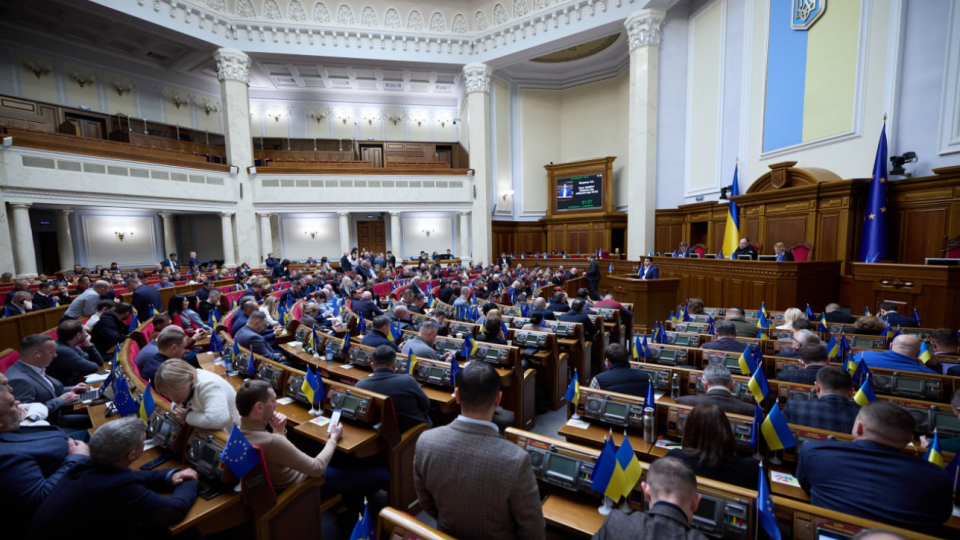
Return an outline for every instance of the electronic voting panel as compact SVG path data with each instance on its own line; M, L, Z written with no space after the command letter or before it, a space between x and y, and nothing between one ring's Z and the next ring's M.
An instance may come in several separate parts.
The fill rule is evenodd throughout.
M901 397L940 401L943 397L941 380L938 375L926 376L910 372L889 372L885 370L879 370L871 376L871 383L877 393Z
M698 347L700 340L700 334L695 333L668 332L666 334L668 344L679 346Z
M717 351L711 350L704 350L705 359L703 363L704 367L714 364L720 364L727 368L732 374L741 374L741 368L739 362L739 360L742 355L741 353Z
M199 474L208 479L224 483L226 470L224 465L221 461L221 455L223 451L225 442L217 439L212 433L202 430L193 430L188 437L185 455L185 460L195 468Z
M368 369L372 369L371 366L373 359L373 350L353 344L349 351L349 364Z
M269 362L262 362L257 371L258 378L269 382L276 392L282 389L280 386L284 370L280 367Z
M435 386L452 388L453 386L450 381L451 364L447 362L418 358L414 371L411 375L418 381ZM398 356L395 364L397 373L407 373L407 369L408 357L404 357Z
M310 406L312 406L309 399L303 391L302 387L306 376L298 373L291 373L287 379L284 386L286 395L303 404Z
M526 348L532 348L539 349L544 348L549 337L547 333L539 332L519 331L514 333L514 340L517 345Z
M327 399L328 410L332 410L341 409L341 417L361 422L371 423L372 411L371 405L373 400L369 397L351 389L331 385Z
M735 540L747 540L749 532L749 517L752 501L738 498L723 494L711 492L700 489L701 499L697 509L693 516L693 526L708 537Z
M473 327L467 324L461 322L453 321L449 321L449 333L453 335L461 336L465 336L469 334L473 335Z
M737 380L735 377L734 384L733 395L742 401L753 403L755 398L749 388L748 381ZM690 374L688 381L689 389L694 391L698 394L704 394L707 392L703 382L703 372L695 372Z
M931 438L935 430L942 437L951 437L960 436L960 422L950 409L950 405L918 401L891 399L890 401L897 404L912 416L915 421L914 432Z
M552 329L559 338L570 338L576 333L576 325L579 323L570 323L555 321L545 321L546 326Z
M650 364L640 363L630 361L631 368L635 369L639 369L643 371L647 374L657 391L670 392L671 388L671 378L672 372L670 369Z
M477 350L474 359L483 361L503 367L511 367L509 355L511 350L507 348L498 348L490 344L479 342Z
M510 437L517 435L516 444L527 452L529 456L534 475L540 481L569 491L596 494L590 487L593 480L593 472L597 455L577 452L569 446L545 437L539 437L534 434L518 430L511 430Z
M148 433L158 446L167 451L177 451L180 436L183 431L184 426L172 417L166 412L161 412L159 411L151 417L148 426Z
M660 344L648 344L649 355L649 359L656 363L665 365L674 366L680 365L683 366L690 365L689 359L690 351L684 348L675 348Z
M581 388L581 399L583 403L583 415L587 418L616 426L635 428L639 430L643 428L643 400L637 397L589 388Z
M752 451L751 440L753 425L753 419L744 417L734 417L733 415L727 414L729 420L732 426L736 444L739 451L748 453ZM677 440L682 440L683 428L686 420L692 407L688 407L677 405L667 405L667 414L666 435L671 438Z

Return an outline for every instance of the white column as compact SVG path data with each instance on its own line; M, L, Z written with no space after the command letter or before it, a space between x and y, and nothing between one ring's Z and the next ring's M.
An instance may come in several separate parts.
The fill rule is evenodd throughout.
M71 209L61 209L56 212L56 224L58 244L58 251L60 262L60 266L62 270L71 270L75 264L75 256L73 247L72 236L69 219L69 215L73 212Z
M401 227L400 212L390 212L391 244L391 250L397 259L401 259L403 255L402 253L401 240Z
M36 258L29 212L30 204L24 203L12 203L11 206L14 231L13 243L15 264L18 277L33 277L37 276Z
M273 252L272 246L273 242L271 223L271 215L268 213L259 213L260 221L260 240L261 262L265 261L269 253Z
M239 171L235 177L236 215L235 223L239 261L253 264L259 259L257 222L253 204L253 181L247 173L247 167L253 165L253 151L250 124L250 112L248 91L250 58L244 53L236 49L223 48L213 54L217 64L217 76L220 83L222 103L223 121L228 163L237 167ZM239 198L242 185L244 196Z
M470 167L475 171L473 181L475 189L472 212L472 254L461 252L460 257L468 257L472 255L472 259L487 262L491 260L491 243L492 239L489 160L490 155L488 146L490 130L489 107L490 81L491 70L486 64L472 63L463 67L468 102L467 107L470 150Z
M628 128L628 143L627 154L631 157L627 180L628 190L628 239L627 256L635 260L654 248L655 228L657 157L657 131L659 48L665 12L654 9L644 9L634 13L624 21L629 35L630 65Z
M166 259L170 253L177 253L175 230L174 227L173 213L161 212L159 214L163 222L164 246L164 252L161 258ZM184 261L188 259L188 257L183 257L178 254L179 259Z
M341 251L345 251L347 252L351 251L349 230L350 228L350 220L349 218L350 214L346 212L338 212L338 225Z
M470 212L458 212L459 218L459 251L455 254L462 260L470 260L470 255L469 250L470 246L469 223Z
M219 215L221 216L222 239L224 255L224 267L231 268L235 268L237 265L234 250L234 246L233 225L232 220L233 212L223 212Z

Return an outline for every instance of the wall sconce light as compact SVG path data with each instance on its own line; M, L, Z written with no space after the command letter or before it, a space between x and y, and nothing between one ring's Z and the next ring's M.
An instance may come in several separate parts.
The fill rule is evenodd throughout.
M348 121L352 119L351 115L348 111L342 110L337 112L337 119L342 120L343 124L347 124Z
M502 196L502 200L506 202L507 197L511 197L515 195L515 191L511 189L504 192Z
M319 123L331 116L331 110L328 108L325 109L311 110L306 111L306 116L314 120Z
M116 79L109 84L117 93L121 97L125 94L131 93L135 90L135 86L132 82L125 84L121 81Z
M372 125L373 121L381 119L383 116L383 112L368 111L364 113L362 119L368 122L368 125Z
M268 116L274 118L275 122L279 122L280 118L287 116L286 112L281 110L274 110L267 113Z
M51 72L51 68L44 66L40 65L37 61L31 60L22 64L22 67L26 70L32 73L36 76L38 80L42 77L49 74Z
M441 128L444 128L446 123L450 123L450 119L448 118L440 118L439 117L438 122L441 126Z
M70 79L77 83L82 89L87 85L94 83L96 79L93 75L83 74L75 70L70 75Z
M204 98L202 103L194 102L194 105L199 109L203 110L207 116L214 112L220 112L220 103L212 101L208 98Z
M423 231L428 238L432 232L434 232L436 231L432 229L430 230L423 230L422 233Z
M415 122L416 122L418 127L422 127L422 123L426 121L425 117L421 115L419 115L410 119Z
M387 114L387 119L392 122L395 127L398 122L405 120L407 115L405 111L392 111Z
M162 90L160 94L174 104L177 109L181 108L182 106L187 105L193 102L193 96L188 95L184 96L181 92L177 90L173 90L169 95L164 94Z
M304 231L305 236L306 235L308 235L312 238L310 239L315 239L315 238L318 233L318 231Z
M132 230L126 233L118 231L115 231L114 235L115 234L121 243L122 243L126 235L127 236L131 236L135 233Z

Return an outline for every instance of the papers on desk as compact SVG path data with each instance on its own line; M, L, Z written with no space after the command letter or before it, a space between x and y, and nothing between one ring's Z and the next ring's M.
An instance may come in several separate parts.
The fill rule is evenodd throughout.
M102 382L107 379L110 373L105 373L101 375L100 373L93 373L85 377L85 381L88 385L97 383Z
M683 447L677 442L664 439L658 439L655 444L656 447L662 448L668 450L679 449Z
M590 427L590 423L583 420L570 418L566 423L566 425L580 429L587 429Z
M145 440L143 450L145 452L159 445L151 438Z
M291 346L291 347L298 348L302 347L302 343L297 341L292 341L287 344Z
M344 370L355 368L354 367L354 366L350 364L345 364L339 367Z
M787 473L780 472L776 471L771 471L771 480L774 482L798 488L802 488L797 478Z
M322 416L317 416L309 421L309 422L321 427L326 425L330 422L330 418Z
M285 397L277 399L277 404L280 405L288 405L294 402L294 398L287 396L289 397Z
M655 391L654 394L654 401L656 402L660 400L661 398L665 396L666 392L661 392Z

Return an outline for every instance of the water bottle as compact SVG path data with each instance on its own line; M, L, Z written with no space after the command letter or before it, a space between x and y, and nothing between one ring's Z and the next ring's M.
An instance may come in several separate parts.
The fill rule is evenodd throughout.
M679 373L673 373L671 383L671 395L672 399L677 400L680 394Z
M655 426L654 413L655 411L653 407L645 407L643 414L643 424L644 442L651 444L655 442Z
M334 345L332 343L327 345L326 352L326 359L328 364L333 364L333 360L335 355Z

